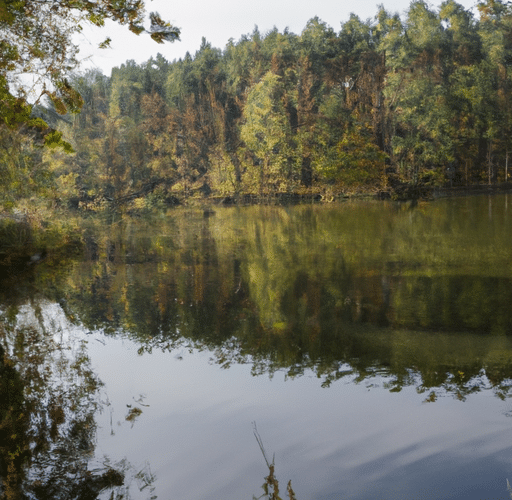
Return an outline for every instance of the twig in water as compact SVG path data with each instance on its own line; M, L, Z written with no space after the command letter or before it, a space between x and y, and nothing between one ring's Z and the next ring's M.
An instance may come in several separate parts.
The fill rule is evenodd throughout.
M269 470L269 475L265 477L265 482L263 487L266 497L270 500L283 500L279 496L279 484L277 479L274 474L275 470L275 453L270 464L267 457L260 434L259 433L255 422L253 422L253 430L254 434ZM296 500L295 495L291 487L291 482L289 480L287 488L288 495L290 500Z
M266 455L262 441L261 437L257 429L256 422L253 422L253 432L266 462L268 468L270 469L271 465L273 468L275 459L275 453L271 464L269 462Z
M287 487L288 497L289 495L289 500L297 500L295 496L295 494L292 488L291 484L291 480L289 480Z

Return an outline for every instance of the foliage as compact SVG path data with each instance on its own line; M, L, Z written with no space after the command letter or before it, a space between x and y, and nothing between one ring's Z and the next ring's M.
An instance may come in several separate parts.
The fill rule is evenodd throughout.
M336 170L329 172L331 178L343 185L349 187L355 187L361 185L368 187L380 188L384 184L385 172L384 174L386 154L368 139L368 134L361 131L349 131L337 145L337 154L338 164Z
M48 163L44 162L41 149L33 149L33 135L17 131L10 130L5 126L0 125L0 182L4 195L1 203L4 210L10 210L20 199L35 196L48 195L52 192L53 182ZM56 133L55 141L59 140L58 133Z
M35 147L42 145L52 148L60 148L69 153L74 152L71 144L64 138L59 126L49 126L48 112L60 115L79 112L85 102L80 91L70 83L71 77L78 64L78 48L73 41L73 36L81 31L84 23L103 26L108 18L126 26L137 35L146 30L157 43L179 39L179 29L162 20L156 12L149 15L150 25L147 30L143 27L144 17L144 4L142 0L102 0L95 2L76 0L4 0L0 8L0 128L10 130L14 136L21 133L33 141ZM2 184L2 191L12 199L11 184ZM47 109L41 117L39 103L45 103ZM99 46L108 47L108 39ZM24 162L21 156L12 162Z
M267 72L260 82L255 85L249 92L244 110L244 123L239 134L255 158L254 165L254 177L259 179L259 193L279 192L286 189L293 181L294 163L292 145L292 133L282 98L284 91L279 76L271 72Z
M77 58L78 48L72 41L73 35L81 31L83 22L102 27L107 19L126 25L133 32L137 34L147 31L154 40L160 43L179 39L179 30L162 20L157 13L150 13L150 27L146 30L143 26L144 4L142 0L102 0L95 2L68 0L5 0L0 11L0 33L2 33L2 47L0 63L0 74L13 93L17 92L22 99L28 98L28 92L21 79L22 75L35 75L39 96L47 95L62 115L68 110L72 112L78 111L82 104L80 95L69 83L69 76L78 63ZM108 45L105 41L102 46Z
M310 20L300 35L275 29L263 34L257 28L237 41L231 40L222 51L203 39L196 53L170 63L160 54L139 65L132 60L114 69L110 78L93 71L70 77L68 70L55 73L56 83L42 93L51 100L36 116L24 97L11 94L7 75L14 75L17 65L5 62L0 113L9 129L31 125L23 132L50 146L60 144L76 152L66 159L56 152L47 169L56 179L54 192L58 201L86 209L127 203L151 196L161 204L173 204L186 197L216 196L234 200L249 196L265 197L295 193L319 194L398 189L405 184L425 188L504 182L510 179L508 164L512 142L511 55L512 13L509 5L498 0L480 3L478 18L453 0L446 0L436 9L421 0L414 0L403 18L380 7L373 19L363 20L352 14L337 33L316 17ZM140 30L139 2L117 2L114 10L108 10L106 1L85 6L76 15L99 25L108 17ZM70 17L60 26L49 7L48 15L58 28L74 30ZM85 102L79 115L58 115L79 107L76 99ZM18 58L14 44L4 57ZM44 56L31 54L34 60Z

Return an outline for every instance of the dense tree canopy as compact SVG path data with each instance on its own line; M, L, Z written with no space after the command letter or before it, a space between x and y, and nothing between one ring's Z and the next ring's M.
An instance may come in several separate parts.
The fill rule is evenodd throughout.
M73 149L58 130L69 118L59 120L59 116L79 112L84 102L81 92L69 82L79 63L77 56L79 49L73 41L73 36L81 31L85 23L102 27L107 19L116 21L137 34L147 31L156 42L173 41L179 39L179 29L162 20L157 13L150 13L150 28L144 28L144 2L140 0L100 0L92 2L87 0L3 0L0 4L0 143L4 152L0 166L0 177L3 181L4 203L9 204L23 193L27 194L31 185L41 194L41 187L48 187L48 172L39 151L32 149L42 143L51 148L60 147L70 153ZM108 37L100 46L107 47L110 41ZM45 104L46 110L38 105Z
M54 103L39 114L47 120L53 108L54 125L74 148L74 155L48 154L43 157L56 199L88 208L106 203L175 203L182 195L236 197L299 193L326 197L349 191L400 191L409 186L420 192L433 186L459 186L508 182L512 119L510 67L512 63L512 9L501 0L488 0L479 5L479 17L453 0L446 0L436 9L422 0L414 0L403 18L380 7L374 18L364 21L352 14L337 33L316 17L310 20L300 35L275 29L263 34L257 29L235 41L231 39L222 51L204 40L196 53L171 62L159 55L140 65L131 60L113 70L110 78L93 71L78 76L68 77L74 55L72 46L56 63L35 53L20 57L21 46L9 45L12 56L4 56L4 75L14 75L25 61L37 60L55 83L45 91ZM108 2L80 3L83 18L98 25L108 18L124 23L136 32L142 29L139 2L116 2L114 11ZM2 101L4 122L12 127L6 108L18 106L23 120L35 119L36 113L8 91ZM177 32L153 19L153 31L162 28L163 36L156 41L175 38ZM85 102L79 115L57 115L67 107L70 112L78 98ZM65 23L55 24L64 34L73 25L68 17ZM51 19L53 1L42 2ZM9 26L8 11L2 11L3 26ZM50 72L52 64L60 64L61 72ZM78 3L69 0L63 4L70 8Z

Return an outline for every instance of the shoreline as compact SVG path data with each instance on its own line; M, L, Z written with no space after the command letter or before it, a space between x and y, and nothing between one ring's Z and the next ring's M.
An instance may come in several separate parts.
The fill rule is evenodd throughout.
M487 194L495 194L512 192L512 183L501 183L503 184L442 187L418 186L407 185L375 191L341 192L323 193L279 193L264 195L247 194L236 196L212 196L201 199L195 198L184 198L179 204L185 205L189 202L199 201L204 202L211 202L216 205L223 205L227 206L234 205L273 204L320 203L327 203L361 199L402 201L422 200L426 201L441 198Z

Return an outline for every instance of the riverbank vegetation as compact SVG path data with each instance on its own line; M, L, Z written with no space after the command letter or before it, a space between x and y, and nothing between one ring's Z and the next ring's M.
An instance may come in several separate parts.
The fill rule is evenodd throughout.
M245 201L271 197L305 197L330 200L341 194L364 192L400 198L423 196L430 188L504 184L510 180L509 157L512 133L511 66L512 62L512 9L507 3L491 0L479 4L477 14L450 0L434 9L421 0L413 1L404 17L379 7L373 19L362 20L353 14L338 33L317 18L311 19L300 35L275 29L265 34L257 31L230 41L222 51L204 40L195 55L169 62L160 54L141 65L129 60L106 76L95 70L69 78L70 87L77 91L83 104L79 114L67 114L57 98L31 108L32 115L45 120L52 130L59 130L62 148L36 148L32 129L0 126L2 195L4 209L8 209L22 198L43 196L56 204L92 209L130 204L136 208L177 204L190 197L213 197L226 202Z

